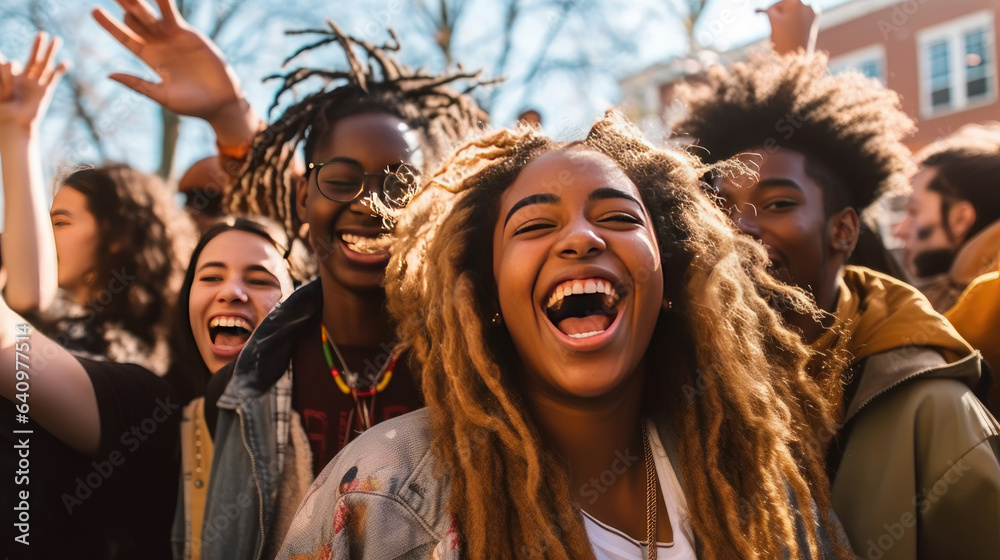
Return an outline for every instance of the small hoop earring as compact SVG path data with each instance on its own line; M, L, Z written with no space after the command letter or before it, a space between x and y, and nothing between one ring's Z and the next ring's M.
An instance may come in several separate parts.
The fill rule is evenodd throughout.
M497 325L499 325L503 323L503 319L500 313L496 312L492 318L491 320L492 324Z

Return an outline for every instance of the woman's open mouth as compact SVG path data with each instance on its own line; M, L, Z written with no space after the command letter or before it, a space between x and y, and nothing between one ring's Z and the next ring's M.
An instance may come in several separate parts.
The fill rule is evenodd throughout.
M247 319L237 316L229 316L222 315L213 317L208 324L210 338L213 345L222 350L238 349L245 345L253 331L254 327Z
M544 311L549 321L562 333L574 339L581 339L600 335L610 328L618 316L622 299L610 281L600 278L589 278L568 280L557 285L549 295Z

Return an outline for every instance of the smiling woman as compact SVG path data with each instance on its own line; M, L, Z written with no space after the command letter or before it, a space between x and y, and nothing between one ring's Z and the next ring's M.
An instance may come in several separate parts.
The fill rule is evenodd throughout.
M58 284L63 296L49 309L17 309L36 323L40 329L71 351L83 357L138 364L163 376L171 365L167 328L187 254L193 241L193 229L185 216L172 204L166 185L158 178L123 165L113 164L100 167L80 169L64 178L54 197L50 214L58 266Z
M525 369L529 393L589 397L603 396L636 371L651 338L663 300L663 277L653 222L643 204L637 187L610 157L580 147L542 155L525 168L500 199L500 213L508 218L496 224L493 241L493 263L501 316L516 318L505 322ZM554 189L560 176L572 178L570 185Z
M137 365L80 359L39 333L32 333L30 344L34 356L45 358L32 364L30 408L33 456L37 458L29 487L33 511L40 513L32 526L32 557L170 558L170 525L177 500L178 479L181 475L182 508L176 521L188 530L187 541L197 544L212 451L201 398L208 378L241 349L250 333L277 302L291 292L291 280L279 246L262 225L241 218L209 228L197 246L179 295L174 341L175 361L169 373L162 378ZM4 359L0 372L0 394L10 401L3 406L5 433L12 433L14 394L14 354L9 340L0 336L0 354ZM0 298L0 321L6 334L14 332L14 325L22 322ZM176 453L179 435L181 454Z
M257 221L241 218L232 218L210 228L203 234L193 252L180 292L174 319L174 353L180 363L188 364L185 369L175 370L171 379L185 401L203 394L208 379L223 366L235 359L254 329L274 306L293 290L287 264L282 256L284 249L266 228Z
M194 251L179 296L179 303L175 317L175 354L184 366L171 371L170 381L183 402L191 401L183 408L181 428L181 498L174 520L174 542L184 546L184 558L201 558L201 531L212 463L213 445L205 412L205 391L211 377L239 355L254 330L277 303L292 292L292 282L283 254L285 249L260 222L235 217L211 227L202 236Z
M490 133L460 148L396 218L398 222L386 283L390 309L418 363L427 409L375 427L346 448L317 479L291 528L279 558L333 551L370 558L418 552L438 558L643 558L705 558L846 557L849 551L831 538L839 525L829 512L828 488L817 450L807 441L809 432L830 428L827 407L802 369L808 352L761 296L780 297L806 311L808 302L767 275L762 248L737 236L697 182L704 169L687 155L653 148L616 112L594 126L585 142L555 144L530 127Z

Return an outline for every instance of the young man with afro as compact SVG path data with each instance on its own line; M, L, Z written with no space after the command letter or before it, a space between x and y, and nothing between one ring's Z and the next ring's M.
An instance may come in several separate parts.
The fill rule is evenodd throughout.
M860 214L884 193L906 183L910 155L900 140L913 125L899 109L896 94L857 74L829 75L825 56L797 55L757 55L728 69L716 68L709 75L711 87L688 99L690 114L674 129L695 138L697 151L709 164L736 157L745 171L712 178L721 202L739 229L760 240L770 256L775 276L812 294L823 316L805 316L786 309L785 319L800 330L816 352L810 370L838 413L841 425L837 434L816 434L817 445L826 446L833 505L857 553L871 559L958 558L997 558L1000 553L1000 425L972 393L980 384L982 360L916 289L885 274L846 264L859 239Z

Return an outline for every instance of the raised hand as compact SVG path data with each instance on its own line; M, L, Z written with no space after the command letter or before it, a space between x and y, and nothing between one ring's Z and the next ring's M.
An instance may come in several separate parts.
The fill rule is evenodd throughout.
M801 0L780 0L766 9L757 9L758 13L766 13L770 22L772 30L771 36L775 51L780 54L792 52L801 48L809 52L813 50L816 36L818 17L818 11Z
M179 13L174 0L156 0L162 16L157 16L144 0L116 0L125 11L124 24L100 7L91 12L96 21L116 39L150 67L161 78L158 84L128 74L116 73L109 77L148 97L175 113L205 119L214 127L221 143L242 143L249 132L251 139L256 129L257 119L246 102L237 77L216 45L207 37L187 23Z
M61 45L59 37L50 39L46 33L41 32L36 36L31 52L26 61L23 72L15 62L7 61L0 53L0 130L14 127L24 132L33 133L44 116L60 78L69 68L67 61L54 66L55 57Z
M68 63L55 64L55 58L60 46L59 38L51 39L43 32L38 34L22 71L16 64L0 58L0 171L3 181L3 210L5 234L0 241L7 270L17 272L8 276L6 287L6 303L19 312L44 310L54 301L57 291L57 263L54 239L45 198L44 180L42 176L38 129L60 78L68 68Z

